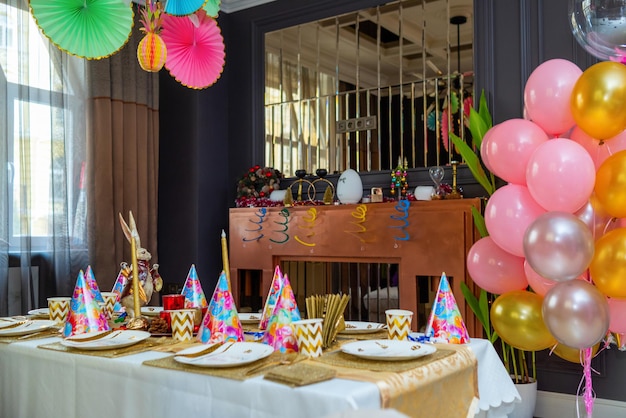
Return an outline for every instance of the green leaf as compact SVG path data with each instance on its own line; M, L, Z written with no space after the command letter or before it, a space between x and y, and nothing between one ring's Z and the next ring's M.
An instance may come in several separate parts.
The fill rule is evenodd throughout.
M455 146L468 166L472 174L481 186L486 190L489 195L492 195L495 190L495 188L485 173L478 157L470 147L466 143L453 133L451 131L449 135Z
M465 282L460 283L461 290L466 302L472 311L483 327L487 336L489 337L491 333L491 330L489 326L489 322L488 311L486 312L488 316L485 316L485 311L481 308L481 304ZM483 293L487 293L481 289L481 298Z
M469 127L472 136L473 146L479 151L484 137L489 128L487 122L484 121L478 112L472 108L470 108Z
M480 234L481 238L488 236L489 234L487 230L484 217L482 214L476 207L472 206L471 209L473 217L474 223Z
M480 117L487 127L487 130L493 126L492 118L488 108L484 88L481 92L481 96L479 102L479 112Z

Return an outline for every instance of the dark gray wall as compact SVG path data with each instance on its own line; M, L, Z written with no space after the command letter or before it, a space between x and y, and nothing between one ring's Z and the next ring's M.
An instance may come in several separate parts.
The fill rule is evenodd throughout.
M221 266L219 232L228 227L228 208L233 207L237 179L249 166L263 162L263 34L268 31L384 3L384 0L277 0L277 1L232 14L222 14L218 20L226 41L226 65L222 77L214 86L202 91L189 90L176 83L164 69L161 75L159 222L159 252L160 270L166 282L182 283L191 264L195 262L205 291L213 291ZM573 39L567 21L568 0L475 0L475 48L476 92L484 88L496 123L522 116L524 83L535 67L550 58L563 58L576 62L583 70L595 62ZM626 355L614 348L601 354L593 363L601 375L593 375L593 386L599 398L626 400L621 383L626 367ZM582 376L581 366L539 353L539 389L574 394ZM424 172L419 170L411 174L411 185L428 184ZM387 184L388 172L377 176L369 176L374 183ZM473 188L467 175L462 174L464 187ZM481 194L473 190L471 195Z

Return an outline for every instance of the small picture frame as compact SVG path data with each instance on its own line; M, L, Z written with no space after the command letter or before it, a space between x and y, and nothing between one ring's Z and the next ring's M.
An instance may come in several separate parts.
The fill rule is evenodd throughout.
M371 190L371 202L374 203L379 202L383 202L383 193L382 188L378 187L373 187Z

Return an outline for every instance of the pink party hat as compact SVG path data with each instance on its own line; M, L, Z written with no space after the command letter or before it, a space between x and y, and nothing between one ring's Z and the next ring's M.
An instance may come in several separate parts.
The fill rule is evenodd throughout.
M237 311L233 297L228 284L228 280L224 271L222 271L212 297L206 314L203 319L197 338L201 342L206 344L208 343L232 341L240 342L244 341L243 330Z
M120 312L123 308L119 302L123 290L128 282L130 276L132 272L130 268L126 262L121 262L121 268L119 272L115 283L111 291L117 295L117 301L114 308L114 312Z
M263 337L262 342L271 346L277 351L284 353L298 352L297 342L290 323L301 319L295 298L287 276L284 276L284 280L282 290L278 297L274 311L271 316L268 323L267 329Z
M470 341L468 333L454 296L450 288L449 282L444 272L441 277L433 306L425 333L427 337L444 340L453 344L464 344Z
M70 302L70 307L67 320L65 324L63 335L67 337L78 334L92 332L110 330L105 314L101 307L95 299L92 291L87 283L86 273L81 270L78 275L72 298Z
M185 308L206 308L208 304L199 279L198 278L195 266L192 264L181 293L185 296Z
M84 274L85 280L97 303L105 303L100 291L97 283L92 269L89 264Z
M275 269L274 275L272 281L262 314L259 326L260 329L263 330L267 329L268 323L276 305L277 299L282 290L283 284L283 275L281 271L279 266L277 265Z

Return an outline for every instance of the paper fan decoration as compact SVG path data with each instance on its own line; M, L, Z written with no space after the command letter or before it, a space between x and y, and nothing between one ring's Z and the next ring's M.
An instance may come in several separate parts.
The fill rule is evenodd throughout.
M137 53L138 61L142 69L149 72L158 72L164 65L166 60L167 52L165 44L160 35L162 17L160 5L153 0L150 0L141 11L141 22L143 26L140 30L145 34L144 38L138 43Z
M204 5L207 0L166 0L164 11L168 14L176 16L184 16L189 15L197 11Z
M225 60L225 52L224 41L216 21L207 15L202 8L195 15L198 21L197 28L190 18L164 15L163 19L161 36L167 46L167 58L165 66L176 80L187 87L197 89L201 89L211 86L221 75Z
M203 8L209 16L213 17L217 17L220 9L220 5L221 1L219 0L207 0L207 1Z
M29 2L32 14L43 33L60 49L76 56L91 59L101 59L112 55L118 51L128 42L133 26L133 9L119 0L30 0Z

